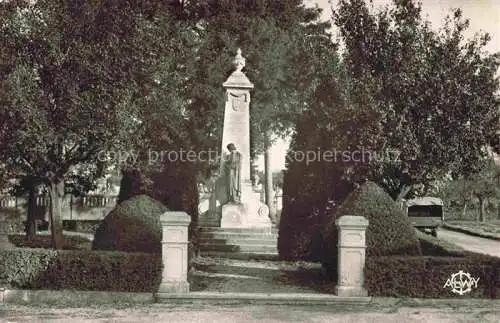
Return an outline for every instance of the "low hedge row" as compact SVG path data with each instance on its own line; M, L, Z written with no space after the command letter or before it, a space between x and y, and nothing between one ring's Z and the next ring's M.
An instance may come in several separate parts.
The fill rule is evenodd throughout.
M9 241L15 246L19 248L35 248L52 249L52 239L51 235L47 234L38 234L31 238L26 240L26 234L16 234L8 236ZM78 249L78 245L84 244L88 244L89 240L83 237L74 235L75 236L71 236L65 235L61 249L67 250L71 250Z
M63 220L63 226L64 230L86 233L96 234L95 233L96 231L102 221L103 220Z
M471 298L500 298L500 258L463 251L460 255L435 257L431 256L415 257L393 256L367 257L365 265L365 286L370 296L398 297L439 298L464 297ZM445 287L445 284L452 274L459 272L461 270L468 273L473 277L479 279L477 288L473 287L471 292L461 296L452 292L450 287Z
M161 281L162 267L161 254L128 253L122 252L104 251L31 249L0 250L0 286L24 289L50 289L54 290L61 289L97 291L144 292L153 292L157 290Z

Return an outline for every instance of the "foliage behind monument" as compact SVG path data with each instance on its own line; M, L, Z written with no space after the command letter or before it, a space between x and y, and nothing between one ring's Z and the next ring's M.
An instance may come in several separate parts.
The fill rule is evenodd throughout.
M339 205L358 183L370 180L383 187L396 201L414 192L417 186L423 188L418 194L427 194L429 184L446 176L457 177L475 173L487 156L485 147L494 143L499 129L498 80L495 75L500 63L499 55L483 52L490 36L481 34L470 40L463 40L463 35L469 24L460 10L453 11L442 29L436 32L422 19L420 6L411 1L398 1L392 6L379 12L371 12L364 0L339 1L339 6L334 13L334 23L339 29L345 49L335 77L323 79L316 96L315 107L299 122L290 149L284 188L284 210L281 219L288 229L282 233L296 232L285 238L287 247L300 235L305 242L301 252L283 248L283 252L305 256L312 253L311 241L327 217L326 209ZM293 158L295 152L316 152L333 151L336 157L312 162ZM365 154L365 160L354 159L363 151L370 153L372 158Z

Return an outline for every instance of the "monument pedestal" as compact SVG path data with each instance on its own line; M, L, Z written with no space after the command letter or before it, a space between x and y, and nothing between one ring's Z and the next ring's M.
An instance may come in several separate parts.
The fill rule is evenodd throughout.
M248 213L247 209L244 204L238 203L229 203L222 206L221 228L242 228L246 227L246 222L244 218L247 213Z
M229 203L222 206L221 228L268 228L272 227L272 223L269 217L269 207L260 201L260 193L253 192L251 184L246 183L242 185L242 192L241 203Z

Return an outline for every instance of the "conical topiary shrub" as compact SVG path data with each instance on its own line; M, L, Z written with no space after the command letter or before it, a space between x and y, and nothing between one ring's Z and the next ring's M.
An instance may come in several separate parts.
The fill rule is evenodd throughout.
M323 249L323 263L330 273L335 274L337 267L337 255L338 231L335 222L340 216L347 215L362 216L369 220L369 224L366 234L366 240L367 246L366 253L366 257L388 255L420 255L420 247L418 238L416 232L409 219L397 205L393 199L381 188L373 182L367 182L353 191L339 207L331 217L324 231L323 240L324 244Z
M146 195L139 195L131 198L117 205L102 221L95 234L92 249L103 250L112 250L130 252L136 252L157 253L161 252L162 228L160 220L160 215L170 210L166 206Z

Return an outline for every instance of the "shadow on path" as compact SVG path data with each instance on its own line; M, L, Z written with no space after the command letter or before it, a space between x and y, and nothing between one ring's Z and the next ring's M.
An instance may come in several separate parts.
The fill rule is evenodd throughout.
M320 264L314 263L257 260L251 261L236 260L220 258L203 257L196 260L189 276L191 291L224 292L265 293L325 293L332 294L334 289L334 283L326 278L323 272Z

